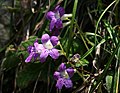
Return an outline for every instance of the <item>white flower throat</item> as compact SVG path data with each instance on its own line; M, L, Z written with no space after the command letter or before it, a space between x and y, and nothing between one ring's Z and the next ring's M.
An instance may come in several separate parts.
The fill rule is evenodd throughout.
M58 10L55 14L55 18L58 19L60 19L60 14Z
M41 53L43 51L40 49L35 51L37 51L37 53Z
M68 79L69 77L69 76L66 70L62 72L61 73L62 77Z
M53 47L53 46L50 40L47 41L47 42L43 44L45 48L50 49L54 48Z

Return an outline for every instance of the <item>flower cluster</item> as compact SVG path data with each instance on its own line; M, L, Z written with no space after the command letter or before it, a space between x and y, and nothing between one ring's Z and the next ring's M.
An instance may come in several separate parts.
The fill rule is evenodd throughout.
M58 71L55 71L54 76L55 80L57 80L56 86L58 89L62 89L62 88L64 84L66 88L70 88L74 85L73 84L70 78L72 77L74 73L74 69L72 68L71 67L66 69L66 67L64 63L61 63L60 67L59 65Z
M57 59L59 57L59 53L57 49L53 48L57 45L58 41L58 37L54 36L51 36L51 38L48 34L44 34L41 39L42 44L39 44L37 39L36 41L35 41L33 46L29 46L28 49L29 55L26 59L25 62L30 62L32 58L36 59L36 58L40 57L40 61L43 62L45 62L47 57L48 57L48 55L52 57L53 59Z
M71 22L65 23L64 23L61 21L68 19L68 17L71 17L71 14L65 14L65 11L63 7L61 7L58 5L53 11L49 11L46 15L46 17L50 22L49 29L52 34L52 36L50 36L47 34L42 35L41 40L42 45L38 43L38 40L35 41L33 45L34 46L29 46L28 49L29 56L26 58L25 62L30 62L33 58L34 60L39 59L41 63L42 62L45 62L47 57L49 56L53 59L57 59L59 56L60 55L58 51L58 50L54 47L58 44L59 40L57 36L59 35L59 29L63 28L65 24L66 25L70 23ZM57 80L56 86L58 89L62 89L63 85L67 88L71 88L73 85L73 84L70 78L72 77L74 73L74 69L70 67L71 68L66 68L65 64L63 63L59 66L58 71L55 71L54 75L54 79Z
M52 34L58 36L60 32L59 33L59 29L63 28L65 26L70 24L71 23L68 18L73 16L71 15L73 14L65 14L65 11L63 7L60 7L58 4L58 7L57 5L53 11L49 11L46 15L46 17L50 22L49 29L51 33L52 31ZM68 22L63 23L63 20L68 20Z
M58 5L53 11L49 11L46 16L48 20L52 21L50 23L49 29L51 30L49 31L52 31L54 27L55 28L59 29L63 27L62 20L61 19L65 12L64 8L63 8Z

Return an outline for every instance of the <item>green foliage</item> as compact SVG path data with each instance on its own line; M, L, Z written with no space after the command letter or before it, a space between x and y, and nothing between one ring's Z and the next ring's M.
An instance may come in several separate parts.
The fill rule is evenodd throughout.
M38 62L25 64L24 68L19 72L18 71L17 81L17 85L21 88L26 88L31 82L32 84L32 82L37 80L38 77L39 79L39 81L43 81L47 83L48 81L48 77L50 78L50 82L52 80L53 81L54 66L52 62L48 62L48 61L44 63L40 63L38 60ZM48 75L49 73L49 76Z
M114 76L108 75L106 77L106 87L108 91L108 93L110 93L112 85L112 81L113 77Z
M4 58L2 64L3 62L2 67L3 69L8 70L12 69L13 68L17 67L17 66L20 62L20 58L18 57L16 52L13 47L13 45L10 45L6 51L6 57Z
M74 65L77 67L84 66L88 66L89 63L86 59L82 59Z
M10 13L10 24L6 27L10 27L10 39L4 46L0 48L0 74L1 84L0 92L3 91L3 93L42 93L74 93L119 93L120 91L119 78L120 80L120 70L119 72L120 64L120 25L119 27L120 19L120 11L119 13L120 8L119 4L120 4L119 0L108 1L104 0L44 0L13 0L8 2L12 4L7 6L7 0L0 0L0 8L1 6L0 12L3 13L1 10L3 8L5 12ZM59 49L60 57L56 60L54 60L49 56L44 63L40 63L39 58L36 60L32 60L28 63L25 63L25 59L27 58L29 54L27 50L29 46L33 46L34 42L37 38L39 43L41 43L40 39L43 34L48 33L51 37L53 33L49 31L49 27L50 21L46 19L46 13L53 10L59 3L62 7L64 6L66 14L73 14L68 20L64 20L64 22L68 21L71 23L58 31L61 33L58 37L60 41L58 45L55 48ZM73 82L73 88L69 89L64 89L64 88L60 91L56 90L55 83L53 76L54 73L63 61L68 67L74 68L75 72L74 76L71 78ZM79 54L81 58L77 58L72 60L75 54ZM0 18L0 27L2 22ZM110 73L108 72L112 72L112 76ZM0 16L2 19L2 14ZM0 35L1 36L2 31Z
M24 68L25 69L23 69L18 73L17 82L18 87L23 88L27 87L29 83L30 84L32 81L36 80L40 72L41 67L41 63L29 63L31 64L27 64Z
M29 39L25 41L22 41L20 45L20 47L27 49L29 45L30 46L31 45L32 47L34 42L37 38L37 36L32 36L30 37L29 38Z

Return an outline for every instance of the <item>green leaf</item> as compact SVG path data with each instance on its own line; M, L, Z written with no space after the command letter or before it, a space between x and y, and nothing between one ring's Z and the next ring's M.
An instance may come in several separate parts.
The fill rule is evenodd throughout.
M22 41L20 45L20 47L27 49L28 46L33 45L34 41L39 37L36 36L32 36L30 37L29 38L29 39L25 41Z
M111 88L112 84L112 82L113 76L109 75L107 75L106 78L106 87L108 91L108 93L110 93Z
M17 66L20 61L20 60L16 55L12 55L3 59L3 68L7 70L8 70L16 66Z
M35 81L33 80L37 79L37 77L40 71L41 67L41 63L29 63L31 64L27 64L25 68L21 70L18 74L18 77L16 78L17 86L21 88L24 88L28 86L29 83L30 85L30 82Z
M23 88L24 88L28 87L30 83L36 80L37 80L38 76L39 76L39 81L49 82L47 81L49 76L50 81L53 81L52 77L53 79L53 73L54 69L53 71L54 68L52 64L54 62L47 62L47 61L44 63L37 62L35 63L30 63L26 64L26 67L24 68L18 73L17 82L18 87ZM38 75L40 74L40 76Z
M85 59L81 59L80 61L83 67L84 66L85 66L89 64L89 62Z
M19 57L18 57L15 49L14 49L13 45L10 45L7 49L5 53L5 57L2 62L2 68L6 70L8 70L12 68L17 66L20 61Z
M113 85L113 90L112 88L113 91L111 92L116 93L118 93L119 89L119 85L120 73L120 58L119 60L120 56L120 47L119 47L117 55L117 57L115 69L114 75L113 78L114 76Z
M112 62L112 61L118 50L120 45L120 42L119 42L116 48L116 50L115 48L112 54L109 58L108 63L107 61L106 66L103 72L98 78L98 80L95 86L93 86L93 87L90 91L90 93L94 93L93 92L101 81L105 76L109 67Z
M18 48L17 56L20 56L22 54L25 60L28 56L28 54L27 50L28 46L33 46L34 41L39 37L36 36L30 36L28 40L24 41L23 40ZM38 40L39 40L39 39L38 38Z
M85 66L86 66L90 63L85 59L81 59L80 61L75 64L76 67Z
M76 13L77 10L78 0L75 0L74 3L73 9L72 12L73 16L72 17L70 28L69 35L69 39L67 47L67 52L66 50L67 57L69 55L71 46L72 46L73 40L73 35L74 35L73 31L73 27Z

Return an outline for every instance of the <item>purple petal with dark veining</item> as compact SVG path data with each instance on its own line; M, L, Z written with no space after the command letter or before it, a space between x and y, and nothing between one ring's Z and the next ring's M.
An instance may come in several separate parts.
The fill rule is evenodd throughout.
M52 31L56 23L57 19L56 18L52 18L51 23L50 21L50 26L49 27L50 31Z
M55 11L52 11L56 13L59 9L60 5L57 5L54 10Z
M62 64L60 65L58 70L61 72L67 69L66 68L66 67L64 63L60 63Z
M37 54L36 52L33 56L34 60L35 61L39 56L38 52Z
M59 10L60 16L61 18L65 13L65 9L63 7L59 7L58 12Z
M72 68L67 68L66 70L70 78L74 75L74 69Z
M60 78L57 80L56 87L61 90L64 84L64 82L63 78Z
M41 62L45 62L47 57L49 53L47 49L46 49L42 51L40 55L40 60Z
M39 53L43 52L41 51L45 49L43 45L41 44L36 44L35 47L36 51Z
M46 18L49 20L53 20L51 19L55 17L55 13L51 11L50 11L46 14Z
M61 19L58 19L55 25L56 25L56 28L61 29L59 28L63 28L63 24Z
M71 88L73 85L72 81L69 79L64 79L64 84L66 88Z
M37 39L34 43L35 48L38 44L38 40Z
M28 46L27 51L28 49L28 53L31 53L34 48L33 46Z
M53 59L57 59L59 57L59 53L57 49L51 49L50 51L49 49L49 54Z
M42 35L41 40L42 43L46 43L50 38L51 37L47 34L43 34L45 35Z
M61 8L60 5L57 5L55 8L54 12L57 13L55 12L59 12L60 13L60 17L61 17L65 14L65 10L62 6Z
M25 61L26 63L31 61L32 57L33 57L34 53L30 53L28 57L27 57Z
M56 71L54 73L54 79L57 80L59 79L61 75L60 76L60 72Z
M58 37L54 36L51 36L50 40L51 40L52 45L55 46L57 45L59 40Z

